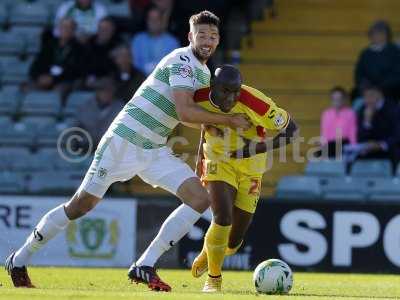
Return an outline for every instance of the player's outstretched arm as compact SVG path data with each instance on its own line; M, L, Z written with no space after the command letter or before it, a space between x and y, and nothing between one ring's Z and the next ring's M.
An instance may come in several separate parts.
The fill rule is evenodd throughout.
M291 119L290 120L286 128L284 129L272 139L272 142L267 142L253 143L252 144L250 140L246 140L246 145L240 150L231 153L231 158L247 158L257 154L268 152L281 147L285 146L293 141L293 138L296 138L299 134L300 129L296 123Z
M240 128L246 130L250 128L251 124L245 114L239 114L227 115L209 112L204 109L196 104L193 99L193 92L189 90L181 89L173 89L173 97L175 101L176 111L181 122L187 123L208 124L219 124L228 126L235 129Z

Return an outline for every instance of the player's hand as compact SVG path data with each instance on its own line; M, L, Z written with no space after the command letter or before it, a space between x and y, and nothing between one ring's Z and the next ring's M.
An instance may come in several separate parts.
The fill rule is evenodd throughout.
M242 137L242 139L245 144L241 149L230 152L230 157L238 159L251 157L251 156L256 154L257 153L250 153L251 144L251 140L250 140L246 138ZM254 152L254 150L252 151ZM254 148L254 145L253 146Z
M229 127L233 128L234 129L240 128L244 130L249 130L252 125L247 116L248 115L242 114L233 114L230 118L230 122Z
M223 138L224 136L224 131L221 129L215 126L211 125L204 125L204 130L209 134L212 136L217 137Z
M248 158L261 153L265 153L269 151L269 148L266 142L258 142L250 140L246 138L242 137L242 139L245 144L241 149L230 152L230 157L239 159L244 158Z

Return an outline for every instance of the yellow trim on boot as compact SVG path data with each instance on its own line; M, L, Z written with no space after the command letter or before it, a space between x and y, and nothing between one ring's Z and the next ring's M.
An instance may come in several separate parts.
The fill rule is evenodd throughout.
M200 253L194 260L191 267L191 273L193 277L198 278L202 276L208 269L208 264L207 253L204 245L202 250Z

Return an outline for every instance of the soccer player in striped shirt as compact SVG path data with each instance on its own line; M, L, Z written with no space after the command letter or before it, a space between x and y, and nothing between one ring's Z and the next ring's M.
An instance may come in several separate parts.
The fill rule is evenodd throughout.
M250 224L258 202L263 174L266 170L267 150L272 150L288 143L298 130L297 126L286 111L276 105L272 100L256 89L242 84L240 72L233 66L225 65L216 70L216 76L212 81L211 88L199 89L195 95L195 101L204 108L212 112L237 113L245 113L254 125L249 130L240 132L220 125L208 126L208 130L202 133L203 139L200 144L198 162L204 156L202 169L198 168L198 173L202 173L202 179L210 193L213 218L212 222L205 236L203 249L199 256L193 261L192 272L193 277L199 277L208 270L208 275L203 290L205 292L217 292L221 290L222 282L222 266L225 255L232 255L239 249ZM267 130L269 135L274 136L269 146L265 140ZM236 158L238 153L242 158ZM234 158L226 154L231 153Z
M113 122L98 145L94 159L80 187L71 199L50 211L41 219L22 247L8 257L6 261L6 266L15 287L33 287L26 268L33 254L57 234L66 228L70 222L86 214L101 200L111 184L118 181L125 181L137 175L152 186L159 186L180 198L183 202L165 221L158 234L144 255L131 268L128 275L131 280L147 284L151 289L169 291L170 287L159 278L153 266L158 257L180 239L200 217L209 206L209 195L192 169L182 161L174 156L166 144L167 138L179 122L214 124L221 124L234 128L248 129L251 125L244 115L236 114L229 115L209 112L196 104L193 99L194 91L209 85L210 75L206 62L214 52L219 42L219 18L206 10L190 17L189 46L175 50L161 60L155 69L143 83Z

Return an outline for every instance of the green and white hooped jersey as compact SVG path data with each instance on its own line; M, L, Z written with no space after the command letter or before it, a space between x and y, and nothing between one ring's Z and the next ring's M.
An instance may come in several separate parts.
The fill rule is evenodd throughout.
M166 144L167 138L180 121L177 115L174 101L172 97L172 89L187 89L195 91L209 85L210 81L210 71L206 65L202 65L194 55L190 46L182 48L179 48L173 51L162 59L153 71L143 83L115 119L108 130L108 134L116 134L139 147L146 149L160 148Z

